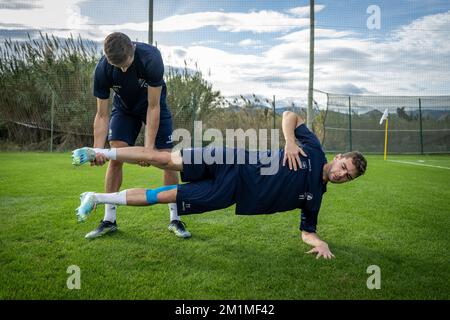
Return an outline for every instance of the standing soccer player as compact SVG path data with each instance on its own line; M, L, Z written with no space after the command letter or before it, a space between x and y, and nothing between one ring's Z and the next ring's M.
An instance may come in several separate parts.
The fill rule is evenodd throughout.
M94 122L94 148L103 148L107 137L111 148L122 148L134 145L143 122L146 126L145 141L145 147L169 152L172 148L172 118L166 102L166 85L163 78L164 72L164 64L159 50L152 45L136 42L132 42L128 36L119 32L114 32L106 37L104 44L104 54L96 66L94 77L94 88L93 93L97 100L97 111ZM119 191L122 183L123 168L123 162L110 160L105 177L105 191L109 193ZM106 205L104 217L97 229L93 230L85 236L89 240L117 230L115 205ZM176 203L169 203L170 219L169 230L175 233L178 237L187 238L191 236L178 216ZM171 185L179 183L176 171L164 170L164 185ZM92 165L102 165L107 161L102 154L98 154ZM114 90L111 118L108 110L109 104L110 89Z

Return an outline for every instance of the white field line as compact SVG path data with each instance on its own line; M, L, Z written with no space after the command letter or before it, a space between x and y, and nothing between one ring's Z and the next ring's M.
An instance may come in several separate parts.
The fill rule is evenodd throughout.
M389 160L387 161L399 163L410 164L414 165L430 167L444 169L450 170L450 167L446 167L440 166L431 165L419 163L407 161L393 160Z

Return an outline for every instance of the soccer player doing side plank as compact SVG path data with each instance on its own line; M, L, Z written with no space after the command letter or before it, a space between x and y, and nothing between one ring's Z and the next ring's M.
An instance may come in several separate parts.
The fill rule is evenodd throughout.
M147 206L157 204L176 203L180 215L195 214L226 208L236 203L236 214L268 214L292 210L297 208L301 209L300 227L302 240L313 247L308 253L316 253L318 258L322 257L326 259L334 257L327 243L319 238L316 232L317 220L322 200L328 182L339 184L350 181L365 173L368 162L361 153L356 151L336 155L331 162L327 162L319 140L306 126L302 118L291 112L283 112L282 128L286 143L284 150L259 152L225 148L196 148L170 152L140 147L104 149L81 148L74 151L72 157L74 166L95 160L96 155L103 154L107 159L133 163L145 162L162 169L180 171L182 181L187 183L151 189L140 188L124 190L116 193L103 193L86 192L81 195L81 203L77 210L78 220L84 220L97 204L107 204L137 206ZM277 152L278 169L272 174L262 174L262 170L268 167L267 161L263 161L272 152ZM205 154L210 155L215 161L205 161Z

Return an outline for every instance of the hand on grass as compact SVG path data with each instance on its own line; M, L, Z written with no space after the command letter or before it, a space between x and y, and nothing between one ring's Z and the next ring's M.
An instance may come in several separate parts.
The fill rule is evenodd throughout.
M329 245L321 245L316 247L305 253L312 254L317 253L316 258L316 259L320 259L318 258L322 257L325 259L331 259L335 257L331 252L328 246Z

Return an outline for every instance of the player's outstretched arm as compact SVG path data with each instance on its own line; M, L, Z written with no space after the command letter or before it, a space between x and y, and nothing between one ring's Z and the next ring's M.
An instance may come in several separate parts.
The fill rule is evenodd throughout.
M332 252L331 252L327 243L319 238L319 236L315 233L313 233L302 231L302 239L305 243L314 247L314 248L307 252L305 253L317 253L316 257L318 260L321 256L325 259L332 259L334 256Z

